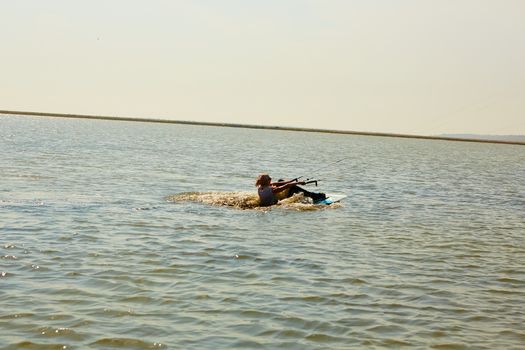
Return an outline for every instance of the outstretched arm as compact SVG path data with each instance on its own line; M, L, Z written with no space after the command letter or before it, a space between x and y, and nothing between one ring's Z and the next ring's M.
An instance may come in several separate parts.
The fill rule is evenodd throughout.
M272 182L271 185L276 186L280 186L285 185L290 183L301 184L298 181L297 177L296 179L289 180L285 181Z
M280 184L278 183L272 183L272 189L273 193L278 193L283 191L293 186L298 185L303 185L306 183L302 181L300 182L295 181L295 179L290 181L284 182L284 184L280 183L282 185L275 186L276 184Z

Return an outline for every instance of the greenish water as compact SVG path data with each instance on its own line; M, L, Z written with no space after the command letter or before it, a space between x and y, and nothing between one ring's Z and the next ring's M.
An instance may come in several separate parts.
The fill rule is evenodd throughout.
M396 348L477 349L522 349L525 339L525 154L523 146L499 145L180 125L25 117L0 117L0 348L13 349L116 349L186 348L315 349ZM298 199L266 210L244 205L255 191L255 176L268 171L274 178L304 176L321 178L318 190L349 195L339 206L317 207ZM312 171L343 157L345 161L317 171Z

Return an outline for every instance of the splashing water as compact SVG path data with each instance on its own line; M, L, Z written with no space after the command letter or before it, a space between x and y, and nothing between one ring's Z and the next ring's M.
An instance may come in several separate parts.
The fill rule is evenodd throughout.
M334 208L342 206L337 202L329 206L323 204L319 205L315 205L310 198L306 197L301 193L294 194L293 196L280 200L276 205L269 207L261 207L257 194L250 192L185 192L169 196L165 199L170 202L194 202L218 206L226 206L241 209L253 209L268 210L273 207L296 210L300 211L317 210L325 208Z

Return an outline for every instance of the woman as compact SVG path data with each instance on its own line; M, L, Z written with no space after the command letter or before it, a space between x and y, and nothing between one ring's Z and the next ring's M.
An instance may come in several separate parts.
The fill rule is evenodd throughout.
M303 193L303 195L311 198L314 202L325 199L326 195L323 193L316 193L310 192L298 186L299 185L303 185L306 183L295 180L297 179L286 181L280 180L274 183L271 182L271 177L267 174L262 174L258 176L255 184L258 188L258 193L261 206L268 206L276 204L278 201L277 194L284 194L284 196L279 196L286 199L296 193ZM286 193L285 190L289 190Z

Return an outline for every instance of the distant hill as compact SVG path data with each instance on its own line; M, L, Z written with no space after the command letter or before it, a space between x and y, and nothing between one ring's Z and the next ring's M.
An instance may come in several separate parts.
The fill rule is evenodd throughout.
M515 142L525 142L525 135L492 135L472 134L442 134L441 137L459 138L466 139L490 140L504 141Z

